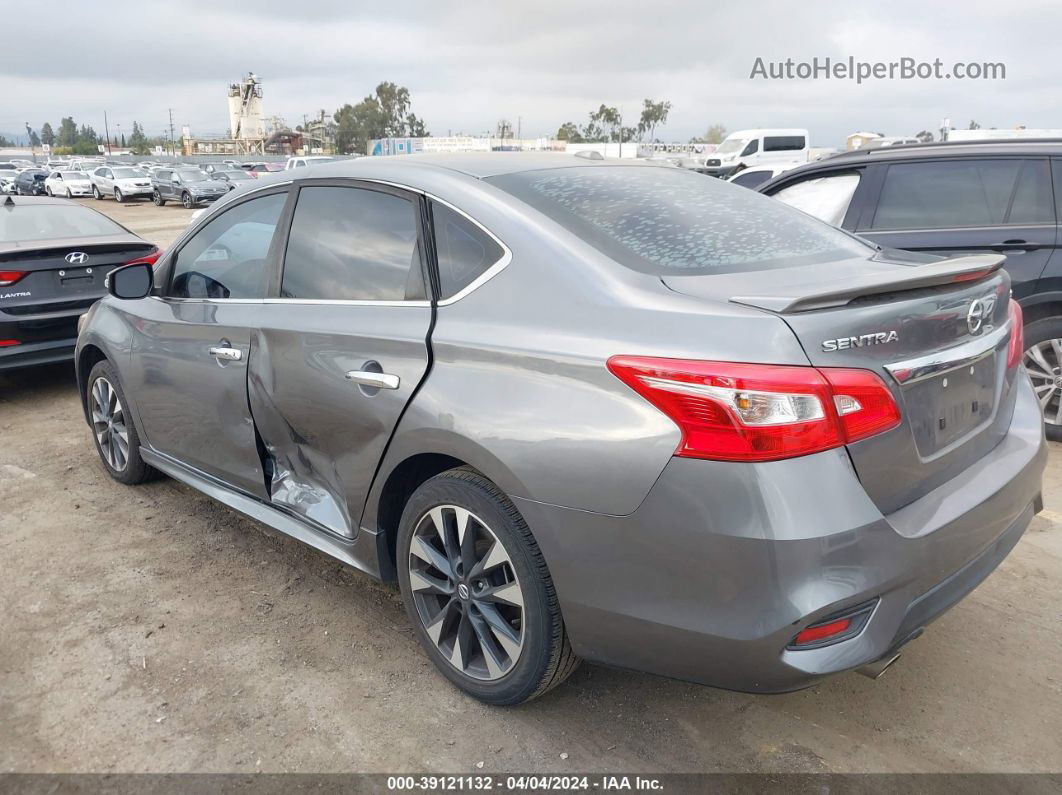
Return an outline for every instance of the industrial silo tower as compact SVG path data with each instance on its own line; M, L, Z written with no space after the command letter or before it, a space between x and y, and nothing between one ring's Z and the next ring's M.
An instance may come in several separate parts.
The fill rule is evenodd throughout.
M231 83L228 90L231 134L234 140L245 142L248 151L256 149L265 136L262 118L262 86L257 76L253 73L249 73L238 83Z

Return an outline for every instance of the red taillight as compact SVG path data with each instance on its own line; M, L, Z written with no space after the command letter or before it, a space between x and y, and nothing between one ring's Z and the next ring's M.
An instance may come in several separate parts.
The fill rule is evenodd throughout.
M889 388L872 372L860 370L685 360L646 357L616 356L607 361L610 371L673 420L683 433L675 455L718 460L765 461L794 457L837 447L895 427L901 418Z
M819 642L847 632L852 625L852 617L845 617L821 624L808 627L797 634L791 643L795 646L806 645Z
M1008 369L1015 367L1021 361L1024 351L1023 311L1017 301L1011 299L1009 305L1009 318L1011 326L1011 331L1008 349L1007 365Z
M125 263L126 265L137 264L149 264L154 265L162 254L162 250L156 247L151 252L144 256Z
M16 283L26 276L29 272L5 270L0 270L0 287L5 287L10 286Z
M9 347L21 344L19 340L10 339L0 339L0 347Z

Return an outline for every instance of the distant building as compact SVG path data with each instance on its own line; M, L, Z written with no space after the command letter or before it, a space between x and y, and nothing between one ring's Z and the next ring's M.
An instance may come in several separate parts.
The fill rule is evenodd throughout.
M1062 139L1062 129L1054 128L1028 129L1023 126L1003 129L949 130L948 141L973 141L1007 139L1039 139L1043 138L1056 139Z
M863 131L850 134L846 139L846 151L850 151L864 147L868 141L878 138L883 137L880 133Z
M416 138L394 138L374 139L369 142L367 155L395 155L420 153L465 152L514 151L548 151L555 150L564 151L565 142L552 140L547 138L529 139L500 138L489 136L484 137L462 136L434 137L429 136Z

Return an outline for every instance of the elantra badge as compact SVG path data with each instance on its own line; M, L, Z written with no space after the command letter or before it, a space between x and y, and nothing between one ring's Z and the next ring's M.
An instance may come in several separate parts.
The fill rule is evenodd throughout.
M822 341L822 351L827 352L885 344L898 341L898 332L893 330L854 336Z
M82 264L87 261L87 255L83 252L71 252L64 257L66 261L71 264Z

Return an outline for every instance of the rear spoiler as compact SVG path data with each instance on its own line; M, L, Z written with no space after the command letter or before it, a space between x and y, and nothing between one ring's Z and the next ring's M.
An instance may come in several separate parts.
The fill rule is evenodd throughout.
M839 274L837 285L828 285L816 290L802 292L789 285L775 295L745 296L731 296L729 302L783 314L802 312L843 306L858 298L978 280L987 276L1001 268L1007 258L1001 254L980 254L951 258L933 263L847 277Z

